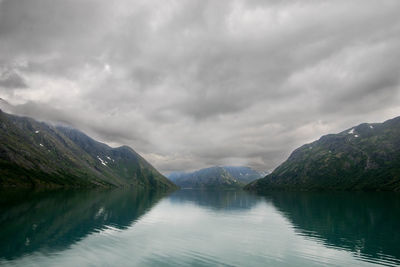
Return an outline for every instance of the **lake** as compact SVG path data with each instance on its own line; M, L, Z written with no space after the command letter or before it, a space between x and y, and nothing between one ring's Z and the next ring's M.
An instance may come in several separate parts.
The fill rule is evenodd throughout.
M400 266L400 195L393 193L324 193L274 192L260 197L243 191L216 191L180 190L167 195L162 193L119 189L115 190L91 190L87 191L65 190L34 192L15 191L0 192L0 266Z

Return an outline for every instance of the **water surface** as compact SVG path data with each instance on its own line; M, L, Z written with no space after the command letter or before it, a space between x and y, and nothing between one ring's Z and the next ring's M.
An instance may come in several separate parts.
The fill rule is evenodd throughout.
M16 192L0 193L0 266L7 266L295 266L400 266L400 195L389 193L307 193L279 192L259 196L240 191L215 191L181 190L168 195L155 192L124 190L97 191Z

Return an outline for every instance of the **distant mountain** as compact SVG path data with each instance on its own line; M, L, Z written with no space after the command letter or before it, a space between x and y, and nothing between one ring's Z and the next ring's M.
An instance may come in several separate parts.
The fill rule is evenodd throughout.
M309 190L383 190L400 191L400 116L382 123L369 124L365 123L336 134L327 135L312 143L304 145L294 151L286 161L264 178L247 185L245 189L262 192L274 189Z
M221 167L212 167L210 168L203 169L190 173L173 173L168 176L170 180L182 188L239 188L245 185L236 179L223 168Z
M243 166L224 166L221 168L223 168L236 179L243 183L247 184L248 183L260 178L264 177L268 173L267 171L263 172L260 172L256 171L249 167Z
M259 173L255 171L248 167L235 167L231 166L221 167L216 166L216 167L207 168L203 169L193 172L188 173L184 172L178 172L172 173L167 177L175 183L183 188L238 188L243 187L247 183L256 179L262 177Z
M0 111L0 186L26 187L37 186L51 187L58 186L81 187L106 186L126 186L152 188L172 189L176 186L168 180L132 149L126 146L112 148L105 144L96 141L78 130L65 127L54 127L42 122L36 121L30 118L11 115Z

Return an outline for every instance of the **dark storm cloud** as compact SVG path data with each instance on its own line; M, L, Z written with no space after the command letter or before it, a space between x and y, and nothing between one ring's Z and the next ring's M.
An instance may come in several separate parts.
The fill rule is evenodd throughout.
M186 170L221 164L245 164L261 169L272 169L285 159L293 149L326 133L337 132L360 122L380 121L400 114L399 100L400 54L400 2L394 0L318 1L261 1L257 0L215 1L192 0L186 1L162 0L131 1L31 0L1 0L0 8L0 97L9 101L13 106L13 112L73 125L110 144L129 144L162 171Z

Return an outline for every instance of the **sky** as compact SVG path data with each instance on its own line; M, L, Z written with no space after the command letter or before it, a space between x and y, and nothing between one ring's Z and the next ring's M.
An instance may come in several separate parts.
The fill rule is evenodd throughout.
M0 107L5 111L46 121L71 125L112 146L129 145L164 174L174 171L187 171L217 165L246 165L259 170L272 170L285 160L294 148L318 139L321 135L340 132L362 122L381 122L400 115L400 0L303 0L299 1L277 0L136 0L0 0L0 96L3 100Z

